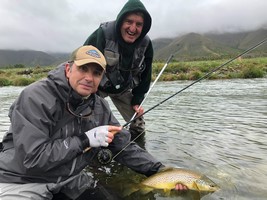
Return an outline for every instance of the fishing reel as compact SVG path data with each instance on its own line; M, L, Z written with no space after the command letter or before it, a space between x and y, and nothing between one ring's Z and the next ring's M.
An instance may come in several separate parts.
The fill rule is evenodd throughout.
M113 157L113 156L112 152L108 149L104 149L102 148L97 154L97 156L98 162L105 165L111 162Z

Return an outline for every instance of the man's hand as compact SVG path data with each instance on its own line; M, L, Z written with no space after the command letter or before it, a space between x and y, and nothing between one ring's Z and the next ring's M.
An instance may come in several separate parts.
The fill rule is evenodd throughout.
M144 112L144 108L142 106L138 105L135 105L132 107L133 109L137 114L137 116L139 116L143 114Z
M89 140L90 147L101 147L99 146L107 147L112 141L114 137L114 133L115 134L120 131L121 131L122 127L106 125L105 126L101 126L94 128L90 130L85 133Z
M173 189L177 191L187 191L188 190L187 186L184 185L180 183L177 183ZM165 167L161 167L159 170L159 172L164 171L171 169L173 169L173 167L167 166L163 166Z
M178 191L185 191L189 189L184 185L179 183L180 184L176 184L174 189Z

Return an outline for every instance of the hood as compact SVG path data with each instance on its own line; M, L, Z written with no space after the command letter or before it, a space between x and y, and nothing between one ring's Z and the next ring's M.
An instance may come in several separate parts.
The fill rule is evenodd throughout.
M121 25L124 17L129 13L139 11L137 12L142 12L144 15L144 26L141 34L137 41L138 41L144 38L145 36L149 31L151 27L152 21L150 14L148 12L143 4L140 0L128 0L128 1L124 6L117 16L116 21L116 31L118 35L121 35L120 30Z
M63 96L63 98L66 98L71 89L71 88L66 77L65 72L65 64L67 63L62 63L54 69L49 72L48 75L48 79L53 81L52 82L54 83L61 94L60 96Z

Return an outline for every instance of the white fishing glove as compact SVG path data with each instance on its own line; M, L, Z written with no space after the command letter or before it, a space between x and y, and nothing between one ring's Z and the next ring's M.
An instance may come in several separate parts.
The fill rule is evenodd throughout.
M90 130L85 133L89 140L90 147L101 147L99 146L107 147L108 145L108 127L107 125L105 126L101 126L94 128Z

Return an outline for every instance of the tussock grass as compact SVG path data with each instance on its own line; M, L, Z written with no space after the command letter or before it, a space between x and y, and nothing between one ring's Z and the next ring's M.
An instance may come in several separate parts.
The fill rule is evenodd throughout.
M267 76L267 57L260 58L254 58L238 59L221 68L221 69L211 74L207 79L222 79L245 78L261 78ZM187 80L196 80L215 69L223 64L229 60L213 60L209 61L201 61L179 62L171 62L167 67L159 80L164 81ZM154 80L162 68L166 64L161 62L153 63L153 75L152 79Z
M9 85L18 86L26 86L30 84L47 76L48 72L54 68L55 67L49 66L45 67L41 67L29 68L22 67L16 68L11 68L1 69L0 72L0 86L11 86Z
M161 76L159 81L165 81L188 80L196 80L200 78L214 69L220 66L228 60L212 60L208 61L206 60L204 61L170 62ZM262 57L260 58L252 58L238 59L234 61L223 67L219 70L209 76L208 79L223 79L246 78L261 78L267 76L267 57ZM3 69L4 68L0 69L0 86L7 86L11 85L20 86L25 86L30 84L36 81L46 77L49 71L55 68L55 66L40 67L36 67L28 68L22 65L22 67L11 67ZM155 80L160 71L165 64L166 63L160 62L154 62L152 68L152 80Z

